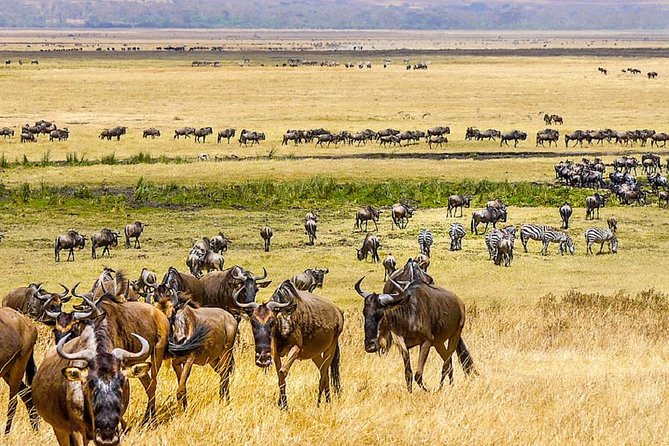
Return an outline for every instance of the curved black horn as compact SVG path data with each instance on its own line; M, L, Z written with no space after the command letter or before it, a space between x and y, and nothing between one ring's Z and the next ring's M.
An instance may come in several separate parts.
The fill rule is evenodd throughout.
M94 359L96 355L95 351L91 349L85 349L78 352L68 353L64 351L65 344L72 334L68 333L57 343L56 349L58 354L65 359L72 360L79 360L90 361Z
M70 292L70 291L65 285L61 284L59 284L64 290L64 292L57 295L62 299L64 299Z
M234 294L233 299L234 303L240 308L247 310L255 310L258 306L257 302L243 303L239 302L238 298L242 291L245 290L245 287L242 287Z
M366 292L361 289L361 284L365 277L364 275L362 278L361 278L356 282L354 287L357 293L365 299L371 295L372 295L372 293Z
M259 280L264 280L267 276L268 275L267 271L264 266L263 269L263 276L261 277L254 277L256 281Z

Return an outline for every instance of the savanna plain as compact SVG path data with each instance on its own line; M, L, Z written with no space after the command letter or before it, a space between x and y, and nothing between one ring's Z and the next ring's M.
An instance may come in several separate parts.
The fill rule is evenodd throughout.
M259 274L264 266L274 284L258 293L257 301L267 301L274 286L309 267L329 267L321 294L343 308L346 322L342 338L342 392L329 404L316 405L317 371L311 362L296 363L288 378L288 411L279 410L276 373L255 367L249 322L242 321L229 403L219 400L216 373L196 366L189 381L189 407L183 412L175 397L176 381L170 366L164 364L158 381L158 418L152 426L141 425L146 398L138 383L133 382L125 445L219 444L421 444L664 444L668 443L669 378L669 289L664 275L669 267L669 217L653 196L646 206L620 206L612 198L596 221L585 221L584 199L592 190L567 188L556 182L553 165L561 159L601 156L607 164L623 153L638 155L648 149L607 144L580 148L534 147L534 134L545 127L543 112L563 115L560 133L597 128L669 130L667 116L669 60L659 58L569 57L446 57L417 53L407 56L414 62L430 59L428 70L406 70L401 57L383 69L384 53L366 55L373 68L283 67L284 54L260 53L244 68L224 53L222 67L191 67L192 55L163 57L158 51L126 55L90 54L11 54L11 58L39 58L39 65L13 64L0 68L0 126L15 127L17 136L0 141L0 226L5 236L0 245L0 293L35 281L54 291L59 284L91 286L104 264L135 278L143 266L164 275L170 265L186 271L185 258L194 240L223 231L232 241L224 265L241 265ZM438 285L453 290L467 305L467 321L463 333L479 373L467 378L457 366L454 385L437 390L441 365L434 351L428 360L425 378L430 392L406 393L401 355L394 349L384 356L364 353L361 300L352 285L364 275L366 288L380 291L384 282L382 265L355 259L365 233L354 230L355 210L369 204L381 207L381 259L391 252L401 264L418 253L416 238L420 228L430 228L435 236L430 271ZM576 242L576 254L561 256L554 244L546 257L534 241L525 254L519 241L511 268L497 267L488 258L483 237L469 234L470 213L495 197L509 203L509 224L535 223L559 226L558 207L567 199L575 209L568 232ZM323 127L334 131L372 129L421 130L447 124L452 129L446 146L430 149L424 141L407 147L281 145L284 130ZM71 227L88 236L104 227L118 230L135 219L148 223L140 250L113 247L111 258L91 259L89 240L74 262L53 262L53 240ZM618 219L619 254L585 255L584 229L604 225L611 215ZM33 433L24 406L20 404L12 433L0 439L0 444L55 444L55 436L45 422ZM19 143L20 126L44 118L70 130L69 141ZM492 142L463 140L466 127L526 130L529 136L515 148ZM262 131L268 136L258 145L216 144L216 131L229 127ZM419 206L406 230L391 229L389 206L403 200ZM472 206L460 217L446 217L447 197L454 193L473 193ZM212 126L215 132L203 143L171 137L175 128ZM455 220L468 227L461 252L449 252L448 227ZM316 246L307 246L303 217L312 208L320 215ZM49 328L41 325L36 357L38 363L54 342ZM98 139L101 130L118 125L129 127L119 142ZM266 224L275 229L271 252L265 254L258 231ZM308 58L358 62L357 55L321 53ZM629 66L661 73L655 80L620 72ZM142 139L142 128L159 127L162 137ZM0 407L7 407L7 387L0 385ZM598 73L597 66L608 67L607 77ZM211 161L196 161L205 152ZM665 148L652 149L666 158Z

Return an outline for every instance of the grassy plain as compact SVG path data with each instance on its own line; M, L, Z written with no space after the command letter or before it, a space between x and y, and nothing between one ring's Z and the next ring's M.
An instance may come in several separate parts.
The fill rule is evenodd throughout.
M352 231L357 199L316 202L296 196L295 203L311 202L320 213L318 245L307 247L301 220L308 209L296 204L262 209L217 204L137 206L84 193L70 201L67 190L50 198L47 191L37 198L14 199L5 194L0 202L0 226L6 235L0 246L5 262L0 265L0 294L30 282L43 281L50 290L59 284L91 283L105 264L135 276L144 265L162 274L170 264L182 269L188 250L196 238L222 230L234 240L225 265L240 264L256 272L266 266L275 285L308 266L330 267L322 293L346 310L347 325L342 338L343 393L333 404L316 407L316 372L311 364L296 364L288 379L289 412L283 413L275 406L277 393L275 373L264 374L252 364L252 341L248 324L243 324L230 406L218 402L212 371L197 368L190 378L190 408L183 414L176 405L174 376L166 365L159 384L160 424L148 429L138 427L145 400L135 382L125 444L139 445L272 443L375 444L455 443L484 444L664 444L669 437L665 421L669 351L663 339L669 324L666 280L669 218L657 206L603 209L601 221L586 222L578 200L570 231L577 244L576 256L559 256L555 247L543 258L535 241L525 255L519 242L512 268L498 268L488 261L482 236L466 236L463 252L448 252L448 224L456 219L468 226L471 208L459 219L447 218L441 204L422 205L406 231L391 230L387 208L380 226L383 256L390 251L401 262L416 254L418 228L430 227L436 236L431 272L437 282L457 292L467 304L469 317L464 334L481 373L468 381L457 372L455 385L439 392L406 394L400 357L395 350L385 357L364 354L360 299L351 288L355 279L365 275L367 288L380 289L383 275L380 265L354 260L363 234ZM399 62L383 71L377 60L373 69L238 67L230 63L219 69L193 69L188 55L178 59L48 57L38 66L1 68L0 125L17 126L47 118L73 131L67 143L18 144L17 138L0 141L0 150L8 161L45 161L46 167L7 166L0 173L2 184L19 195L24 186L133 187L142 178L159 186L187 186L205 195L212 188L251 181L307 181L316 174L387 191L385 181L441 180L456 183L473 180L552 183L554 162L574 152L560 145L558 158L423 160L417 154L429 151L425 144L386 151L416 154L416 159L336 158L382 151L378 146L325 148L280 146L280 136L286 128L377 129L391 126L416 130L446 123L453 131L448 147L435 153L499 151L498 144L462 141L467 126L525 129L531 135L544 126L538 112L560 113L566 119L562 131L578 128L668 128L661 106L669 99L664 76L669 62L661 59L505 58L438 58L427 71L405 71ZM118 229L135 218L149 223L141 251L116 248L111 259L91 260L88 245L74 263L53 263L54 236L72 227L87 235L106 226ZM172 129L186 125L259 129L269 138L258 149L171 139ZM49 165L74 153L92 162L113 153L121 161L142 152L194 160L198 153L242 158L238 161L64 166ZM619 219L620 254L585 257L582 233L590 225L602 226L611 214ZM33 434L21 406L13 433L0 444L53 444L54 438L48 425ZM511 207L509 223L559 224L556 207ZM119 142L98 140L100 129L127 124L130 133ZM258 229L267 223L275 229L272 253L262 253ZM619 73L627 65L662 73L656 81ZM427 384L435 389L440 367L434 356L428 361ZM164 130L161 139L142 140L141 129L152 125ZM43 327L37 354L38 364L51 338ZM606 146L583 149L619 153L626 148ZM0 408L6 407L6 387L0 386ZM596 66L608 66L609 77L597 75ZM536 150L528 140L515 151ZM603 293L595 299L572 293ZM257 299L266 301L271 293L265 289ZM634 296L653 287L657 292ZM315 155L335 158L300 158Z

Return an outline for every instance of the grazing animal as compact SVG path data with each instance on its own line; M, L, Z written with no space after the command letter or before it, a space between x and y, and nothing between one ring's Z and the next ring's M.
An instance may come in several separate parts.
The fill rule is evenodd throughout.
M48 352L36 374L33 385L33 400L38 413L53 429L59 446L76 444L83 445L93 441L98 445L115 445L120 443L121 425L126 426L123 417L129 402L129 386L127 378L144 378L151 365L144 361L150 353L150 343L142 336L132 333L140 345L139 351L134 353L117 346L111 334L107 317L103 317L91 325L87 326L80 336L68 341L70 335L63 337L54 348Z
M560 252L563 256L567 252L574 256L575 247L572 239L566 233L552 229L544 231L541 241L542 241L542 248L541 255L548 255L548 249L550 243L558 243L559 245Z
M157 276L156 273L146 268L142 268L139 277L136 281L132 281L130 285L137 294L144 296L146 304L150 302L150 295L155 291L158 286Z
M616 254L618 249L618 241L615 233L611 229L597 228L589 228L585 231L586 251L586 256L588 253L593 254L592 249L592 245L596 243L600 243L599 255L602 253L604 244L608 242L609 252L615 254Z
M380 261L378 251L381 246L380 242L378 237L371 234L367 233L363 241L362 247L357 250L357 256L358 260L362 261L367 259L369 253L373 254L372 255L372 262L376 263L376 262Z
M499 243L497 247L496 256L494 260L495 265L500 266L503 264L505 267L509 267L513 259L514 244L512 240L507 238L503 238Z
M392 227L396 226L400 229L404 229L408 224L409 219L413 216L415 209L404 203L397 203L392 206L391 214L393 225Z
M451 240L450 250L453 251L462 250L462 239L466 236L466 231L463 225L457 222L453 222L455 223L451 223L449 230L449 236Z
M310 245L314 245L314 243L317 238L317 225L316 221L310 219L305 222L305 230L308 236L309 240L308 244Z
M14 136L15 133L13 129L8 127L4 127L0 129L0 135L3 136L3 139Z
M527 244L530 239L538 241L542 241L545 232L554 230L554 228L550 226L545 226L533 224L523 224L520 228L520 237L525 253L528 253Z
M479 234L477 230L479 223L485 223L486 225L483 234L487 231L489 223L493 223L493 228L495 228L498 221L507 222L507 211L505 206L498 208L489 206L485 209L476 211L472 214L471 225L471 230L475 235Z
M428 229L422 229L419 233L418 238L418 242L420 253L430 257L431 247L433 240L432 232Z
M111 256L110 251L110 247L114 247L118 246L118 240L120 236L120 232L113 231L107 228L103 228L99 233L95 233L91 236L92 258L95 259L97 258L96 249L99 247L104 247L101 256L102 258L106 252L109 258Z
M427 390L423 380L423 372L430 348L434 347L442 359L443 363L440 383L442 387L447 375L453 382L452 354L457 351L463 369L467 375L476 374L473 360L461 336L465 321L465 305L453 292L416 279L402 287L391 278L388 282L393 288L392 294L388 293L379 294L362 290L361 285L364 277L357 281L354 288L364 300L363 314L365 335L364 344L366 353L374 353L388 348L390 339L397 344L401 352L404 363L407 390L411 392L414 379L422 390ZM417 345L420 349L418 364L415 376L412 372L409 350Z
M384 272L384 281L386 281L388 277L389 277L395 272L397 268L397 264L395 259L390 252L386 257L383 262Z
M145 228L148 224L138 221L133 222L125 226L124 232L125 236L125 247L130 249L130 239L133 238L135 239L134 244L134 249L141 249L140 241L139 239L143 232Z
M323 286L325 275L329 273L329 269L310 268L301 273L294 276L290 279L298 290L313 292L317 288L322 288Z
M594 219L595 212L596 210L598 220L600 217L600 208L604 207L606 203L607 197L603 196L596 192L594 195L586 197L586 219Z
M362 224L364 221L365 227L364 231L367 232L368 231L367 227L370 220L375 224L375 230L378 231L378 221L381 211L382 210L376 210L370 206L366 207L357 211L356 215L356 219L355 228L362 230Z
M261 305L255 302L245 303L239 302L236 294L234 301L241 309L245 310L251 321L255 346L255 362L258 367L267 368L274 362L278 377L279 391L279 406L285 410L288 405L286 391L286 379L294 360L312 360L320 372L318 399L319 404L324 393L326 402L330 402L330 384L337 394L340 390L340 356L339 337L343 330L344 319L343 312L328 300L305 291L297 290L290 281L284 281L277 289L269 302ZM286 356L285 363L281 360Z
M60 251L66 249L68 250L68 254L67 261L75 261L74 250L77 249L82 250L85 246L85 237L74 230L70 230L65 234L59 235L56 239L54 245L55 259L56 263L60 261Z
M502 229L493 228L486 236L485 241L486 247L489 253L489 259L497 262L498 255L497 251L500 243L503 239L509 239L512 243L515 242L516 229L515 226L508 226Z
M564 229L568 229L569 225L569 220L572 214L572 209L569 203L565 202L561 208L560 206L559 212L562 222L562 228Z
M469 208L471 201L471 196L467 195L450 195L448 201L447 216L455 216L457 208L461 208L461 218L463 215L463 208Z
M118 126L113 128L104 130L100 133L99 138L104 139L110 140L115 137L119 142L122 135L126 134L127 127L123 126Z
M270 245L271 239L273 236L273 230L268 226L264 226L260 231L260 235L264 242L264 248L265 252L269 252L270 250Z
M33 352L38 333L36 328L29 319L12 308L2 307L0 311L0 348L0 375L9 387L9 398L5 431L5 435L10 433L18 402L17 398L19 395L27 408L32 429L37 430L39 422L36 412L33 407L32 392L31 388L36 371L36 367Z

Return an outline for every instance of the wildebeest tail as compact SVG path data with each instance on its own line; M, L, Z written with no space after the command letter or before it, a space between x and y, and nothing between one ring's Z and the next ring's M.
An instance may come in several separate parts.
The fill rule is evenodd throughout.
M461 337L458 342L456 349L457 354L462 367L464 372L468 375L477 374L473 359L462 337Z
M340 360L341 356L339 343L337 342L336 348L334 353L333 360L330 366L330 375L331 385L333 386L335 393L339 393L341 388L340 365Z
M37 369L36 364L34 358L34 354L35 353L31 352L30 356L29 356L25 373L26 381L26 383L29 387L33 385L32 384Z
M207 336L211 330L207 327L201 325L196 327L191 337L187 339L183 342L178 344L173 342L173 338L168 341L167 356L171 358L178 357L182 357L191 354L203 345Z

